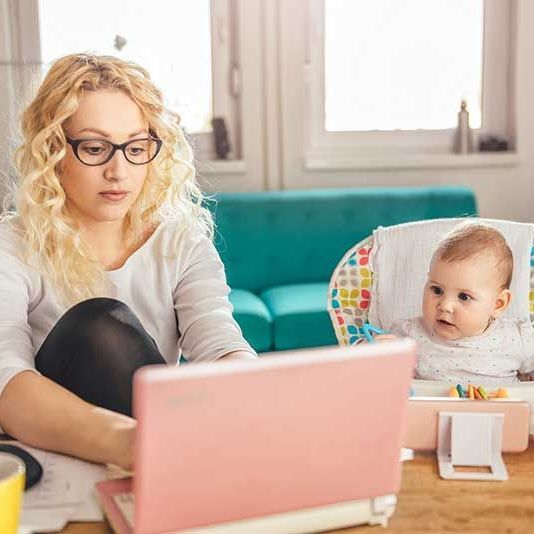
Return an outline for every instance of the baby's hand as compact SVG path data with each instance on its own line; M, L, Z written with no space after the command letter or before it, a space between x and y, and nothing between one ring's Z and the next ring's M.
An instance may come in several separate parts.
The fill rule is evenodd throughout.
M392 340L399 339L398 336L391 334L381 334L373 336L374 341L388 341Z

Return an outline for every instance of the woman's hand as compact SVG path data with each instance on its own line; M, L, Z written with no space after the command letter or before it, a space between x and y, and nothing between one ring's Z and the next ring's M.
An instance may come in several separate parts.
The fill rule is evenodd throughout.
M137 421L129 417L118 414L114 414L115 418L107 438L107 448L110 452L108 462L117 466L125 470L131 470L133 466L135 435L137 425ZM100 408L95 409L100 410Z

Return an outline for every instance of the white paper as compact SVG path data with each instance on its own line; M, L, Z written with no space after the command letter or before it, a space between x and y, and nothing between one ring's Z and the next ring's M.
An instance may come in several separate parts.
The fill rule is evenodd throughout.
M84 502L91 496L95 483L106 478L106 467L74 458L30 447L16 443L35 457L40 463L43 468L43 477L40 482L24 494L23 509L62 507L66 505L78 505Z
M26 534L42 532L59 531L63 529L76 509L76 505L72 506L66 507L27 509L22 510L19 530L19 534Z
M79 505L69 519L70 521L87 522L102 521L104 517L103 513L96 494L94 487L92 492L85 502Z
M62 530L68 522L76 521L80 522L89 521L103 521L103 514L97 500L94 490L83 503L66 506L47 507L37 508L23 508L20 521L19 534L27 534Z

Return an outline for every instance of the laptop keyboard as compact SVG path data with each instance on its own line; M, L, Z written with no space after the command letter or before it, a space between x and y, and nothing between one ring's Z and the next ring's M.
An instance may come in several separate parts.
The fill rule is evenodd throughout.
M133 493L130 492L126 493L120 493L113 496L114 501L119 510L130 527L133 528L134 522L134 497Z

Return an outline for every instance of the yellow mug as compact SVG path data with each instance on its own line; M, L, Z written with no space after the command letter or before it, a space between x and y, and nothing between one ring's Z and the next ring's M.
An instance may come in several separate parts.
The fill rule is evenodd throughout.
M0 452L0 533L5 534L16 534L18 529L25 479L25 465L19 458L12 454Z

